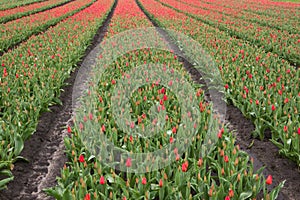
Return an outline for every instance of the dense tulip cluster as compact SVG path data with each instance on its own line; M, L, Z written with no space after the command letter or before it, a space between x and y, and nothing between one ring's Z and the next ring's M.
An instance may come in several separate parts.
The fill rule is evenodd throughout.
M24 6L32 4L42 2L46 0L23 0L21 1L1 1L0 4L0 10L4 10L11 9L18 7Z
M76 0L65 5L52 9L39 13L34 14L30 16L21 18L1 25L0 30L0 42L1 44L0 49L0 53L6 52L9 49L13 47L17 44L28 38L34 34L37 34L56 24L65 18L70 16L92 4L96 0Z
M58 8L56 15L60 15L63 13L73 13L73 15L52 27L42 34L35 36L31 36L28 40L9 52L3 54L0 58L0 117L0 173L8 176L1 176L0 189L4 188L7 183L13 179L12 175L8 170L13 170L13 164L18 158L24 146L24 140L28 139L35 132L39 117L42 112L49 111L48 107L54 104L60 103L59 96L65 80L69 77L71 72L84 54L87 47L106 17L113 5L113 1L99 0L89 7L83 10L93 1L79 0ZM54 18L56 14L51 11ZM23 26L14 28L26 28ZM69 131L73 131L70 126ZM83 11L77 12L81 9ZM51 16L50 14L46 19Z
M299 89L299 68L297 69L289 63L271 52L267 52L262 48L258 48L257 45L232 37L230 33L221 30L217 27L208 25L205 21L194 17L189 14L169 6L156 0L142 0L140 1L147 11L160 26L174 29L178 31L183 32L197 41L214 57L222 76L228 99L241 110L243 114L254 122L256 129L254 135L263 139L265 130L270 129L273 133L272 142L280 148L280 153L290 158L300 165L300 140L296 130L300 127L299 113L300 107L299 100L300 96ZM179 43L184 49L188 50L193 48L181 41ZM166 2L173 2L173 0L163 1ZM180 9L186 9L184 6Z
M255 199L261 191L265 196L271 195L276 197L283 184L282 183L271 191L265 187L272 182L268 176L267 181L261 171L254 172L252 162L247 154L239 149L232 134L228 132L227 128L223 127L215 133L217 140L215 145L210 153L201 157L202 144L207 133L212 108L210 103L204 101L204 91L200 89L201 85L194 83L179 61L178 56L169 51L159 49L147 48L146 43L155 37L162 43L166 42L157 34L148 35L147 39L135 37L141 31L152 26L150 22L136 4L134 0L119 0L105 37L104 45L111 42L111 48L125 49L127 44L108 40L127 30L140 28L129 33L131 38L129 45L136 48L118 57L108 64L96 65L95 73L99 79L97 83L92 77L86 93L81 100L81 105L89 105L94 101L96 107L82 106L77 109L73 127L66 127L70 137L65 140L69 162L63 170L57 186L47 190L48 194L52 195L59 199L64 196L70 199L170 199L207 199L211 198L220 199ZM190 146L183 155L179 154L179 149L175 148L168 152L173 160L168 166L152 171L148 168L147 161L136 163L137 158L128 157L115 160L111 157L105 158L90 150L91 146L103 145L98 148L105 148L106 143L110 142L123 151L134 153L149 153L161 149L170 144L176 144L180 131L182 111L176 95L172 90L160 84L159 80L151 82L145 78L146 85L141 86L130 94L130 107L131 118L122 119L127 128L123 130L113 114L112 96L119 84L135 82L130 71L141 65L162 63L165 71L172 68L177 71L190 82L195 91L194 95L197 100L198 109L201 114L201 124L193 127L197 131ZM142 130L150 125L156 124L162 119L165 123L161 130L153 137L142 137L134 133L137 129ZM154 13L159 13L166 19L176 21L176 13L171 12L165 13L163 9L157 9ZM152 118L149 112L154 104L158 113L167 112L160 119ZM142 173L136 175L129 170L138 166L146 170ZM105 59L104 55L111 55L108 47L99 57L99 64ZM105 135L106 140L95 140L98 134ZM169 80L168 86L176 84L176 80ZM97 73L97 69L101 67L105 69L101 74ZM114 168L108 165L109 160L118 168ZM87 142L82 138L90 138L94 138ZM155 2L150 2L146 5L155 5ZM145 44L145 48L140 48L141 44ZM218 123L213 125L218 127Z
M35 13L47 10L57 6L59 6L70 1L71 0L51 0L43 2L27 5L28 6L19 7L12 9L11 9L0 11L0 23L5 23L12 20L20 18L26 16L31 15Z
M244 115L253 121L256 128L253 134L263 140L265 130L270 129L273 133L271 141L280 148L280 152L300 165L300 95L299 90L300 70L296 67L300 64L299 5L291 3L279 3L266 0L231 1L215 0L51 0L46 1L40 0L6 1L0 0L0 117L0 190L14 177L11 171L24 146L24 141L34 134L40 114L49 110L49 106L60 103L59 97L66 80L84 55L87 48L112 9L116 6L104 37L101 52L86 84L86 90L80 98L80 106L76 107L72 125L67 125L65 142L66 152L69 160L61 171L57 186L44 190L57 199L124 199L255 199L262 195L266 199L275 199L284 183L274 186L273 176L263 174L263 169L254 170L253 159L236 144L234 135L218 119L213 110L213 103L206 100L202 85L189 74L181 61L182 55L175 54L165 39L154 27L145 14L161 28L169 28L166 32L189 59L198 54L196 45L178 37L170 29L177 31L196 41L211 57L217 66L215 72L220 73L221 85L227 100L240 109ZM122 95L141 79L144 83L129 93L128 104L123 105ZM169 74L177 74L189 83L191 94L186 90L184 82L179 78L163 80ZM193 105L191 111L182 106L182 102ZM131 173L142 168L141 173ZM161 152L152 157L152 153L157 151ZM144 135L148 130L152 135ZM195 66L204 64L195 62ZM118 41L120 34L122 43ZM194 135L187 134L191 130Z

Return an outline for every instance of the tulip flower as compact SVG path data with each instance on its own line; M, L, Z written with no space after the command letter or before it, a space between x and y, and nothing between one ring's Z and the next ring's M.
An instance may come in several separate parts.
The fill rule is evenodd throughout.
M266 184L271 185L272 183L272 177L273 176L269 175L266 180Z

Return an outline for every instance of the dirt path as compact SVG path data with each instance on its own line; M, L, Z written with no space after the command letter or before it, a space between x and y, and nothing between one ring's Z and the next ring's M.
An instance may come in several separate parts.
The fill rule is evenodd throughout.
M240 110L232 105L227 105L227 114L226 118L230 123L230 129L235 130L237 139L237 143L241 146L241 149L247 152L250 156L254 157L255 162L259 164L257 167L266 166L264 174L271 174L273 177L273 184L278 185L280 181L286 180L284 188L281 191L278 200L298 200L300 197L300 173L298 168L296 164L290 160L286 158L279 155L279 150L274 144L269 141L271 134L268 130L265 133L266 138L262 141L255 139L251 136L251 132L254 131L255 127L253 123L249 120L244 117ZM253 145L250 150L247 148L252 141L255 140Z
M37 199L41 200L54 199L47 196L42 190L56 185L56 177L60 175L60 171L63 167L67 159L64 153L64 146L63 139L67 134L65 127L70 123L72 115L72 98L73 86L79 70L77 68L71 75L71 76L66 82L68 86L64 87L60 99L64 105L60 106L50 106L51 112L43 113L41 116L38 124L36 133L29 139L25 142L25 146L21 154L24 157L29 160L29 163L23 162L17 162L13 171L14 176L14 180L8 184L8 189L0 191L0 200L32 200ZM88 56L93 49L102 41L107 30L107 28L117 3L116 2L104 23L99 29L93 40L92 44L86 51L84 59ZM77 65L81 66L82 62Z

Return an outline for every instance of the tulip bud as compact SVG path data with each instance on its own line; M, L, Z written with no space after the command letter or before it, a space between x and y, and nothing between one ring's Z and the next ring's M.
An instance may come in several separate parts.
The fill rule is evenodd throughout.
M167 174L165 172L164 174L164 179L167 180L168 178Z
M163 182L161 178L159 182L159 187L163 187Z

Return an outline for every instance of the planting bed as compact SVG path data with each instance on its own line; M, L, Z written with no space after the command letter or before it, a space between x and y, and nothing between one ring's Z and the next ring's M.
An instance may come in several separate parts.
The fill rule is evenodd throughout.
M2 11L0 11L0 23L5 23L9 21L33 14L39 12L50 9L56 7L60 6L69 2L69 0L54 0L52 1L48 1L34 4L26 6L14 8L15 9L10 9Z
M34 1L12 2L6 6L0 1L0 13L12 13L0 19L7 22L1 29L0 66L0 199L85 199L266 199L298 199L300 195L300 106L299 34L295 30L299 30L300 5L293 3L276 3L268 1L242 3L233 0L225 4L221 1L149 0ZM197 47L175 34L170 29L183 33L201 46L213 60L223 83L217 87L226 100L227 104L217 103L226 107L225 124L215 118L212 101L214 97L208 90L210 82L202 80L214 69L196 68L206 62L194 54ZM113 117L114 105L127 88L126 83L138 82L131 73L136 73L151 82L130 93L131 117L123 117L127 113L120 109L122 121ZM154 126L163 119L164 125L155 137L143 137L135 134L144 134L144 127ZM170 149L164 150L162 160L154 161L160 154L153 157L134 157L134 153L150 153L169 145ZM189 87L177 79L165 81L156 79L168 74L169 66L172 72L188 81ZM202 144L208 144L205 136L209 129L215 134L210 136L215 143L209 152L203 154ZM107 166L97 159L98 153L102 157L111 149L110 142L118 147L106 159ZM187 105L196 102L197 111L180 108L182 98ZM84 87L76 85L80 76L82 82L90 81ZM172 85L186 91L177 93L170 89ZM153 118L154 107L163 118ZM168 161L167 156L172 162L160 168L156 167ZM261 30L259 35L249 34L257 29ZM187 95L187 88L193 88L194 93ZM144 66L139 70L135 70L135 66ZM98 150L106 146L107 152ZM147 72L155 76L147 78ZM113 61L105 59L115 56ZM195 136L189 136L191 129ZM100 140L103 145L97 149ZM119 53L128 48L123 55ZM118 93L112 92L120 87ZM185 146L189 141L190 149ZM123 153L124 149L132 153ZM156 66L160 62L163 67Z

